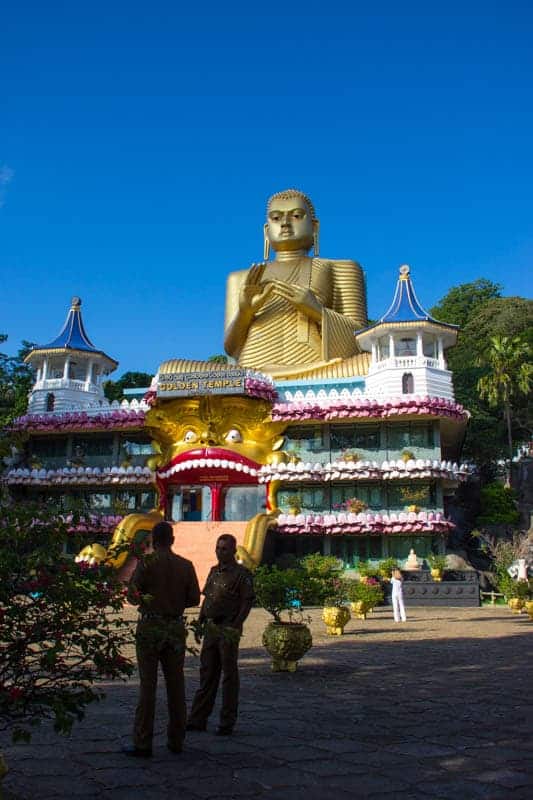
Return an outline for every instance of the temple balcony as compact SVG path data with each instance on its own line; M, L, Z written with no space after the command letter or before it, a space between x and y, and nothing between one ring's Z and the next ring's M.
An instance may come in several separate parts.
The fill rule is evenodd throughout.
M80 391L95 394L101 394L102 390L101 386L97 384L83 380L60 378L46 378L46 379L36 381L33 388L35 390L56 391L60 389L66 389L74 391Z
M422 367L423 368L429 368L446 370L444 359L435 358L424 356L414 356L395 357L382 359L372 364L369 370L369 373L377 372L388 369L409 369Z

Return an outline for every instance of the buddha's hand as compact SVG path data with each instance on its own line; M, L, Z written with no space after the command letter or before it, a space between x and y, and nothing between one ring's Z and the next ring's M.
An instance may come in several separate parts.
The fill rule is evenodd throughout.
M293 305L293 306L313 320L319 322L322 316L322 305L310 289L295 284L291 284L277 280L273 280L270 284L274 293L283 298Z
M264 263L253 264L249 270L244 284L240 291L239 298L239 307L241 311L255 314L267 300L272 291L272 283L262 284L262 279L266 264Z

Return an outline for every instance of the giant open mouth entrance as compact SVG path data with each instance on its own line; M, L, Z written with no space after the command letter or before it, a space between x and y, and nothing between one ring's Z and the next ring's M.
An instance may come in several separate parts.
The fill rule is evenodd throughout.
M245 521L264 511L266 507L266 486L258 484L257 475L261 465L241 455L222 448L207 447L190 450L181 454L157 471L157 481L162 494L165 498L165 517L172 522L186 521Z

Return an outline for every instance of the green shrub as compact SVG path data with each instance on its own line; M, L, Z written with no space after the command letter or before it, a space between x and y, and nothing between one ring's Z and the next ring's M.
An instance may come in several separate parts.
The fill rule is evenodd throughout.
M348 597L351 602L356 602L361 601L366 603L372 608L382 603L384 599L384 595L383 590L379 582L373 583L362 583L359 581L350 581L348 588Z
M476 524L480 526L495 524L502 524L517 525L520 519L520 515L516 506L514 491L498 482L493 482L483 487L480 492L480 505L483 512L476 518Z
M343 570L343 565L341 561L333 556L324 556L320 554L310 554L302 559L300 564L308 579L305 588L305 605L320 605L325 603L327 599L331 599L339 593L339 583Z
M301 568L282 570L275 566L263 566L256 569L254 573L254 586L256 599L260 606L273 616L274 620L279 623L288 621L281 618L282 612L288 612L289 616L295 610L295 604L303 605L309 593L308 585L309 577Z
M358 573L360 577L372 577L377 578L380 576L379 567L375 565L368 561L361 560L356 564L356 568Z
M74 722L82 719L87 705L101 698L104 692L94 685L103 679L124 678L133 671L133 664L123 656L123 649L132 639L128 623L122 619L123 588L114 569L104 565L96 566L79 565L64 555L67 543L73 539L64 520L44 507L25 504L0 503L0 728L9 727L15 739L30 740L32 728L46 719L52 718L56 732L69 733Z
M392 575L392 571L398 568L398 563L396 559L392 558L388 558L379 562L378 567L378 571L380 575L384 578L390 579Z
M439 570L441 573L445 571L447 567L447 559L445 555L433 554L429 554L427 558L431 569Z

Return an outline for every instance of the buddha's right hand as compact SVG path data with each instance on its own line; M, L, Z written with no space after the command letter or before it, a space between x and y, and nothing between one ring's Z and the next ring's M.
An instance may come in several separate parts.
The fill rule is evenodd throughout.
M272 291L272 285L269 283L261 283L262 278L267 264L263 263L253 264L248 273L239 294L239 308L241 312L255 314L262 306Z

